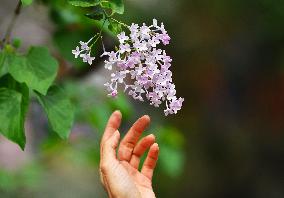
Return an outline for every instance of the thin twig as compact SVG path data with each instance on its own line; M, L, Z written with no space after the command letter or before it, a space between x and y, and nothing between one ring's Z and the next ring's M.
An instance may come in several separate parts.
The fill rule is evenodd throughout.
M110 17L108 18L123 26L127 28L128 28L130 27L126 24L122 22L115 19L115 18Z
M19 0L17 5L14 11L14 13L10 23L9 24L4 38L1 43L2 47L1 45L2 48L5 44L6 43L10 41L10 37L14 26L19 15L21 11L22 4L21 0Z

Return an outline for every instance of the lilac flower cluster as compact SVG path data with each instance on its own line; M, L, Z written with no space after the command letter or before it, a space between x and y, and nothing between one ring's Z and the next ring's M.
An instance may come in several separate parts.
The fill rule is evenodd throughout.
M107 52L105 51L101 56L108 56L108 58L105 62L105 68L113 71L110 82L105 84L109 93L108 95L114 97L118 95L118 85L121 84L124 86L124 90L135 99L142 101L146 99L149 100L151 105L158 107L165 101L166 107L164 111L165 115L175 114L181 109L184 98L176 98L176 91L175 86L172 81L172 73L169 69L172 61L171 57L167 55L165 51L158 48L158 44L168 45L170 41L170 38L162 22L160 26L155 18L153 20L153 25L148 26L144 23L141 27L137 24L132 24L129 28L130 33L128 36L124 31L117 35L120 44L118 49L115 51ZM129 76L132 80L133 84L126 84L126 81Z
M88 63L90 65L92 65L93 60L95 60L95 57L91 57L91 46L89 46L89 44L93 39L95 37L93 37L87 42L80 41L79 44L82 46L77 46L75 50L72 50L72 54L74 54L75 58L78 58L80 56L82 58L83 62Z

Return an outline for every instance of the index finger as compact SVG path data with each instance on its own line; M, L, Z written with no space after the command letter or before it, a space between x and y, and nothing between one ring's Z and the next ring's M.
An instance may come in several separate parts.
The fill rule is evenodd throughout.
M141 135L143 131L147 128L150 123L150 118L148 115L144 115L136 121L125 136L122 140L120 146L119 145L118 155L120 160L130 161L132 154L133 150Z

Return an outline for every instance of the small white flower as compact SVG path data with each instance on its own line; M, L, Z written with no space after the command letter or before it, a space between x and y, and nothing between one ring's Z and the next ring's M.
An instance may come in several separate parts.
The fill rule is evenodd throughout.
M90 50L89 45L88 47L88 42L79 41L81 42L79 42L81 46L82 51L83 50Z
M103 85L107 87L107 91L111 91L112 90L111 85L111 84L107 82L108 83L106 83Z
M122 71L114 73L111 74L111 76L113 81L117 81L119 83L123 83L124 79L126 76L126 72Z
M125 35L125 32L121 32L121 33L117 35L117 36L119 40L119 42L123 44L125 41L129 40L129 37Z
M154 37L151 39L149 39L148 43L152 46L150 47L154 47L155 48L159 43L160 45L160 40L158 38Z
M95 60L95 57L90 57L88 60L88 64L91 65L92 65L93 60Z
M166 116L170 115L168 114L173 114L173 111L171 109L168 109L164 110L165 117Z
M160 29L163 34L168 32L166 31L163 23L161 23L161 25Z
M130 33L134 33L138 32L139 25L137 24L132 23L132 24L129 28L129 30L132 32Z
M149 27L144 24L143 25L140 29L141 35L142 40L143 39L149 39L150 37L150 33L151 31Z
M75 56L75 58L79 58L77 57L79 56L81 52L79 47L77 46L75 50L72 50L72 54L76 55Z
M176 114L178 110L180 110L182 106L182 104L184 100L183 98L176 99L176 98L172 100L170 104L170 109Z
M87 42L80 41L79 44L82 46L78 47L78 45L75 50L72 50L72 54L74 54L76 59L77 58L80 56L82 58L83 62L85 62L91 65L93 61L94 59L95 61L95 57L91 57L90 55L91 51L91 47L88 46L88 45L94 37L93 37ZM106 52L102 55L108 55L108 52Z
M107 61L104 61L105 65L105 68L109 70L112 70L112 66L113 66L111 62Z
M130 52L131 51L130 46L129 44L120 44L120 48L119 52L122 54L126 52Z
M103 54L102 53L100 57L107 56L111 53L104 51Z
M158 24L156 19L153 19L153 25L155 28L158 27Z
M143 42L136 41L133 45L133 47L137 49L138 52L145 51L148 49L147 44L147 42L145 41L141 41Z
M82 57L83 61L84 62L89 63L87 64L91 65L93 60L95 60L95 57L91 57L90 54L90 53L86 54L81 54L80 57Z

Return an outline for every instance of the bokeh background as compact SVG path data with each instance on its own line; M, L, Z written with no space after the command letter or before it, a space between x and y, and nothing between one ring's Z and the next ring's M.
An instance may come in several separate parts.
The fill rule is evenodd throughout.
M163 21L172 39L167 51L174 59L172 69L178 95L185 98L184 106L177 115L164 117L161 109L155 109L146 104L136 102L122 93L116 100L107 98L103 85L109 74L104 70L102 59L97 59L94 65L90 67L73 58L71 51L77 44L79 40L86 40L98 30L98 25L82 16L84 11L68 5L65 0L42 0L35 3L30 7L24 8L13 32L13 36L23 39L21 50L25 51L29 45L47 45L60 63L60 70L57 80L68 92L76 106L76 120L69 141L63 141L51 132L42 110L36 101L32 102L26 124L27 147L24 152L3 137L0 137L0 197L41 197L70 198L107 197L100 184L98 175L99 149L99 140L108 117L114 109L121 109L124 119L121 131L126 132L133 121L143 114L149 114L152 118L152 124L146 133L154 133L161 148L161 153L153 184L157 197L228 198L284 198L284 192L284 1L276 0L158 0L125 0L125 15L117 17L126 23L151 23L153 18ZM0 0L0 35L2 38L16 5L17 0ZM104 32L104 42L107 49L112 49L116 42L110 32ZM96 52L101 54L102 48L98 44Z

